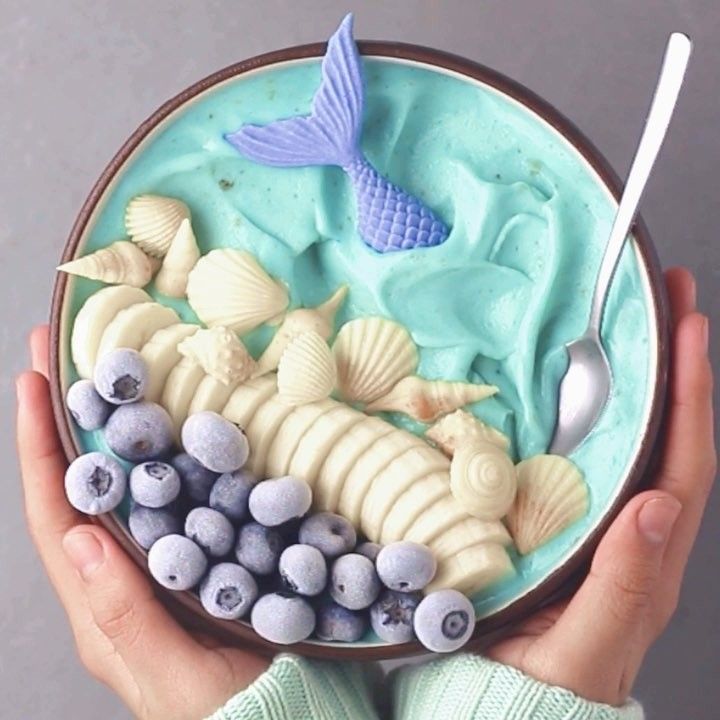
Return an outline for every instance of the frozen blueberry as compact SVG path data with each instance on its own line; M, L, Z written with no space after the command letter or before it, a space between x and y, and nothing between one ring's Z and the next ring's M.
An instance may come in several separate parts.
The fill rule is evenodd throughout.
M331 572L330 593L333 599L342 606L352 610L357 610L369 607L376 599L381 589L381 585L373 564L367 557L356 553L351 553L340 557L334 561Z
M468 598L457 590L443 589L432 593L423 598L416 610L414 620L414 628L416 636L425 647L434 652L451 652L457 650L465 644L473 633L475 622L475 612L472 604Z
M148 553L148 566L151 574L160 585L172 590L188 590L196 586L202 578L207 568L207 559L201 548L189 538L176 534L163 536L153 544Z
M279 571L282 579L288 589L301 595L308 596L314 596L320 594L325 588L327 581L327 567L325 559L318 549L309 545L301 544L296 544L288 547L281 554L279 561Z
M123 498L126 490L127 480L125 471L119 462L113 458L100 452L91 452L80 456L73 461L68 468L65 475L65 489L67 497L71 505L82 512L91 515L96 515L110 511L119 505Z
M252 490L249 497L249 512L256 521L268 527L278 526L294 518L302 517L309 510L312 499L312 492L309 486L305 481L290 476L286 476L281 478L266 480L257 484Z
M284 546L282 537L276 530L267 528L251 521L239 529L235 551L238 562L254 574L267 575L275 571L278 565L280 555Z
M249 448L246 436L238 427L217 413L210 411L203 411L194 414L187 418L182 427L181 436L184 450L205 467L214 472L221 473L232 472L241 468L248 458Z
M204 550L211 557L222 557L228 554L233 547L235 536L234 528L228 519L218 511L205 507L199 507L190 511L185 522L185 534Z
M420 591L431 581L435 574L437 565L434 557L431 552L426 546L408 541L399 541L384 546L376 558L376 568L380 579L387 588L403 592Z
M181 487L180 477L175 468L166 463L158 461L149 461L133 467L129 480L131 495L136 502L150 508L158 508L168 505L178 497Z
M414 639L413 619L416 609L423 598L420 593L407 593L390 590L385 590L370 609L370 621L373 629L380 639L392 644L409 642Z
M182 533L182 523L174 508L169 507L159 508L148 508L138 504L134 504L130 512L128 520L128 526L133 537L140 546L147 550L159 539L167 535Z
M71 385L67 393L66 402L68 409L78 426L83 430L92 431L102 428L113 410L113 406L105 401L97 392L92 381L87 379L78 381Z
M233 522L245 520L248 514L248 500L250 492L258 480L247 470L238 470L231 473L225 473L216 480L211 490L209 498L209 505L222 513Z
M130 348L119 348L109 352L99 359L94 370L94 382L97 391L102 398L115 405L121 405L138 401L143 397L148 381L148 369L146 363L138 351Z
M212 616L228 620L239 619L247 613L258 596L258 587L252 575L243 567L234 563L221 563L212 567L200 587L200 599L205 610Z
M305 519L300 527L299 534L299 542L314 546L324 555L330 559L352 551L355 546L357 538L355 530L350 522L342 516L328 512L323 512L311 516Z
M315 612L309 603L304 599L289 593L270 593L258 599L252 609L251 616L251 624L255 631L265 639L278 644L292 644L308 638L312 633L315 627Z
M360 544L356 547L355 552L365 556L373 562L375 562L378 555L383 546L369 541Z
M157 459L166 455L173 445L174 433L172 421L166 410L158 404L146 400L132 404L119 406L111 415L104 428L104 437L111 450L124 459L135 462Z
M207 469L187 453L182 453L173 457L170 463L179 473L183 489L188 498L194 503L204 505L208 503L212 487L218 478L218 474Z
M365 635L368 625L367 616L365 612L352 611L328 599L319 605L317 612L317 621L315 633L318 638L324 641L355 642Z

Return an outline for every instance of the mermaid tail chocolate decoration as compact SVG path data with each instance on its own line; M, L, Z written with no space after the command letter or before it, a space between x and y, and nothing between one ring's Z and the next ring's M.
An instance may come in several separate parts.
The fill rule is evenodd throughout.
M366 244L381 253L399 250L440 245L448 238L449 228L416 197L403 190L379 174L365 158L359 146L364 104L364 92L359 52L352 36L352 15L348 15L328 43L327 51L322 64L322 83L313 99L311 116L281 120L265 126L246 125L234 133L226 135L226 139L247 158L262 164L280 167L319 165L336 165L342 167L351 179L356 196L359 233Z

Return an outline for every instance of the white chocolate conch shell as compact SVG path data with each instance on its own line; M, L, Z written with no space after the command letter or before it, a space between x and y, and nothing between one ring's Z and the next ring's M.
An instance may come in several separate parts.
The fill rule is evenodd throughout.
M292 339L305 332L313 331L320 335L323 339L328 340L333 333L335 317L337 311L347 295L348 290L347 286L341 286L330 298L320 305L314 308L300 308L289 312L270 343L258 361L257 369L255 374L259 376L276 369L284 350Z
M475 384L463 382L451 382L438 380L432 381L415 376L411 376L400 380L391 391L368 405L365 412L373 413L383 411L401 412L419 421L428 423L463 406L485 399L495 394L498 390L496 386Z
M554 455L538 455L519 463L517 467L517 493L515 501L506 518L507 524L519 552L524 555L538 548L586 514L589 505L588 488L578 468L566 458Z
M162 258L167 252L183 220L190 218L190 212L187 206L181 201L174 198L148 194L137 196L132 199L126 208L125 217L125 224L126 230L131 239L135 243L147 253L157 258Z
M290 405L298 406L328 398L333 389L336 381L336 372L334 358L324 338L314 330L300 334L291 341L280 358L277 377L279 398Z
M93 253L60 265L57 269L67 273L111 284L123 284L138 288L142 288L149 283L158 266L157 260L148 256L136 245L128 241L118 241Z
M408 331L396 322L380 317L366 317L353 320L342 326L333 345L338 377L338 390L346 401L370 403L385 395L402 379L415 371L418 363L417 349Z
M159 292L170 297L180 298L185 296L188 278L190 272L200 257L200 252L189 219L184 219L181 223L164 258L162 265L155 279L155 286Z
M460 409L441 418L426 431L425 437L430 440L447 455L451 457L460 444L466 444L475 440L479 440L492 443L505 452L509 450L510 442L506 435L483 422L467 411Z
M189 303L200 319L208 326L224 326L241 335L266 322L278 322L289 301L287 288L281 283L271 278L249 253L236 249L225 248L213 250L201 258L190 273L187 285L187 294Z
M194 360L203 368L206 373L226 385L233 383L243 382L251 376L255 368L255 362L237 335L225 327L216 327L209 329L201 329L178 344L178 350L181 355Z
M488 521L498 520L505 516L514 501L517 488L517 480L515 467L506 453L490 443L476 440L467 444L461 444L456 450L452 459L450 470L450 484L453 495L469 514L481 520Z

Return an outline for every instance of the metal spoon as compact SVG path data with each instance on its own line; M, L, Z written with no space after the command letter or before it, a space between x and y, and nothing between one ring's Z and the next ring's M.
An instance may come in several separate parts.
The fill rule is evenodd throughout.
M605 303L618 260L636 214L639 202L667 131L684 77L692 47L689 37L681 33L673 33L669 38L660 75L651 106L619 205L599 272L593 297L588 327L583 335L566 346L570 363L559 385L558 418L550 449L551 453L566 455L582 442L596 423L610 395L612 380L610 365L602 344L600 333Z

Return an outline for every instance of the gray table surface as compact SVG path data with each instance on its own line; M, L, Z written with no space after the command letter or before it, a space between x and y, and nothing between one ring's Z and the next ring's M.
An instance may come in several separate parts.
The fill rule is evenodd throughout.
M199 4L173 0L36 0L0 0L0 357L3 365L0 380L0 453L4 491L0 513L0 718L120 719L130 716L115 697L87 676L77 660L66 621L25 532L12 426L15 402L13 376L28 363L24 340L31 326L46 319L54 267L71 224L92 183L121 142L160 103L190 83L225 65L266 50L325 38L351 3L335 0L245 2L241 0L208 0ZM450 50L496 68L532 88L572 119L597 145L624 176L647 108L667 32L678 29L688 32L696 42L696 50L678 114L642 207L664 265L684 263L698 274L701 303L716 325L712 346L715 359L720 349L720 218L717 195L720 149L719 130L720 6L716 0L507 0L501 1L354 2L358 37L402 40ZM635 691L655 720L710 719L720 715L720 575L717 570L720 505L716 491L689 568L678 613L666 634L650 653Z

